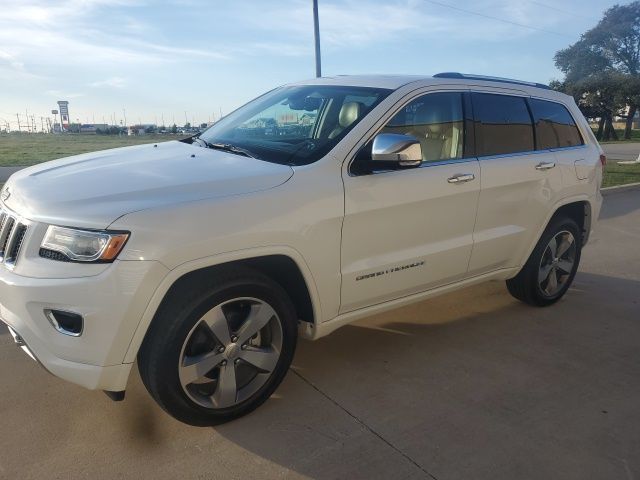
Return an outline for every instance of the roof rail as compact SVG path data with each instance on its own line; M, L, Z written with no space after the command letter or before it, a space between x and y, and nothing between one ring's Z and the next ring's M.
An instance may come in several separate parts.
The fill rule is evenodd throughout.
M524 81L506 78L471 74L464 74L457 72L444 72L433 75L434 78L464 79L471 80L478 80L523 85L550 90L552 89L547 85L539 83Z

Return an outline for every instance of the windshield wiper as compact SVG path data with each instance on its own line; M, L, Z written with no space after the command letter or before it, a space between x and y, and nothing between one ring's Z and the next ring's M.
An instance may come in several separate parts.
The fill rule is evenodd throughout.
M248 150L231 144L225 143L210 143L200 139L205 142L208 148L220 150L225 151L232 153L239 154L252 158L257 158L253 153Z
M246 149L227 143L212 143L205 140L199 136L193 137L193 141L198 143L207 148L220 150L225 151L232 153L243 155L250 158L259 159L253 153Z

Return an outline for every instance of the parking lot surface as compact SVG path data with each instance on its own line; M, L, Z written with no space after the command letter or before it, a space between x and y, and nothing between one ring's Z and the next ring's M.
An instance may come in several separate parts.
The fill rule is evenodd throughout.
M268 479L272 478L359 479L627 479L640 478L640 189L607 195L598 228L583 253L582 264L571 291L557 305L539 310L514 301L501 282L484 284L361 321L316 342L300 342L293 368L276 394L265 405L247 417L217 428L186 427L167 416L150 400L135 372L124 403L112 403L104 394L81 389L50 376L16 348L4 326L0 329L0 479L86 479L145 478Z

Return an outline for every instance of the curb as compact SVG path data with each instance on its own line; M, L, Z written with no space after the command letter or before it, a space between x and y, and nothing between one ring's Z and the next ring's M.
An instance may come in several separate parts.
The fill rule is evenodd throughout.
M627 192L625 191L640 189L640 182L632 183L623 185L601 188L601 194L604 196L612 195L613 194Z

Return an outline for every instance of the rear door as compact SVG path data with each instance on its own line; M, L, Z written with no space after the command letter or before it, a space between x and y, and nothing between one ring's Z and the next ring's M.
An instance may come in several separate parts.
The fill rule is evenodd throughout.
M474 245L469 268L469 274L480 274L499 269L518 266L548 215L550 210L559 198L562 187L562 177L553 151L547 147L536 150L534 129L528 102L528 96L502 93L474 92L472 96L475 123L476 149L480 163L482 188L480 193L476 223L474 231Z
M346 312L422 291L463 278L466 274L473 242L473 229L480 186L478 160L465 154L465 127L471 125L464 119L463 92L455 91L423 94L405 104L380 132L412 135L420 141L423 153L422 167L378 171L371 161L371 139L361 150L348 172L343 177L345 192L345 214L342 236L342 286L341 311Z

